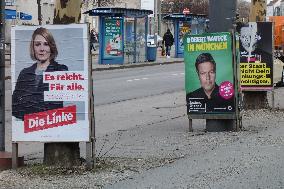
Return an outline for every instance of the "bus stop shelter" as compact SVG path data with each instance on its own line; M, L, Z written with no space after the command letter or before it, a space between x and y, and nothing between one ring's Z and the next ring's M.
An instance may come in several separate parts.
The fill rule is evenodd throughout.
M190 14L176 13L172 13L174 14L169 14L163 17L164 20L172 20L174 25L174 35L175 43L174 41L175 47L175 57L178 58L183 58L184 47L183 42L183 38L185 34L189 32L192 34L200 34L206 31L207 26L206 21L206 15L202 14L196 14L188 13Z
M99 52L99 59L98 57L99 64L117 64L142 62L146 62L147 52L146 42L148 30L148 16L154 12L150 10L131 9L125 8L113 8L99 7L85 12L85 14L89 14L89 16L99 16L99 45L100 43Z

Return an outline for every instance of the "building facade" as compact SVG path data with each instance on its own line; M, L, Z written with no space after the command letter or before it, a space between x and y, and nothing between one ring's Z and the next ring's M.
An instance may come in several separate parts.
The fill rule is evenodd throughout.
M270 15L271 16L284 16L284 0L272 0L272 2L271 0L267 6L267 20L270 20L268 19Z
M16 10L16 12L23 12L32 16L32 20L22 20L18 17L12 20L6 20L6 40L8 44L10 40L10 30L13 25L40 25L40 21L42 25L53 24L55 5L56 0L5 0L5 8L8 9ZM81 23L89 23L91 28L95 28L97 31L98 25L98 17L93 17L83 13L87 11L97 7L97 0L82 0L81 13ZM114 5L108 5L108 7L115 7L141 9L141 0L117 0ZM39 10L40 7L40 12Z

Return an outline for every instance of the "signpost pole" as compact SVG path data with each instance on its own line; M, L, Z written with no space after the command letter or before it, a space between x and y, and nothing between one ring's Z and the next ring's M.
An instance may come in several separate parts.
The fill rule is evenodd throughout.
M0 16L1 14L0 21L0 33L1 31L0 40L0 47L1 55L0 74L0 99L1 97L0 104L0 151L5 151L5 12L5 1L1 1L1 11Z
M209 10L210 26L210 32L223 32L233 28L233 23L231 18L234 18L236 13L236 1L230 0L224 0L220 1L214 0L210 0L209 6L210 12ZM208 119L206 121L206 130L215 132L217 131L232 130L235 126L235 120ZM229 5L227 6L231 8L230 9L226 9L222 14L216 14L219 10L219 5L222 5ZM237 103L235 107L237 108ZM226 19L229 18L231 19Z
M233 128L235 131L239 131L240 127L240 122L241 124L242 119L240 115L239 102L240 102L239 95L239 86L238 69L239 65L237 60L236 41L236 36L235 29L232 29L231 34L232 32L232 39L233 61L234 72L235 94L235 98L236 120L235 119L233 126L235 127Z

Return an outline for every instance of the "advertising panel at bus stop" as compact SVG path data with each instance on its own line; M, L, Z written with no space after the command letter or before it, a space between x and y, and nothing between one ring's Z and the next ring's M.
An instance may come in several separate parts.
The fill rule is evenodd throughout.
M90 137L89 118L90 113L89 106L89 73L90 67L88 59L88 28L86 24L72 24L70 25L57 25L35 26L16 26L12 28L11 43L12 47L11 51L12 55L11 63L12 97L12 141L16 142L21 141L29 141L50 142L63 141L67 142L72 141L89 141Z
M105 21L105 41L104 48L105 46L104 52L104 56L105 58L109 58L122 57L123 55L123 49L122 30L123 21L122 19L110 18L106 18Z
M184 38L184 42L185 46L184 50L185 68L185 87L186 91L187 113L190 114L229 114L235 112L235 95L233 63L232 44L231 34L227 32L222 32L220 33L209 33L197 35L193 35L187 34Z

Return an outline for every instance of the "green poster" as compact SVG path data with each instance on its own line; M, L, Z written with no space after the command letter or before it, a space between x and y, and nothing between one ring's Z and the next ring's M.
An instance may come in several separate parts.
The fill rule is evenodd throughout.
M106 18L105 21L105 28L104 55L105 58L115 57L119 57L123 56L123 52L122 35L122 19Z
M234 96L234 83L232 45L231 34L226 32L220 33L209 33L198 35L191 35L187 34L184 39L185 80L186 97L188 114L201 113L201 114L212 113L231 113L235 111Z

